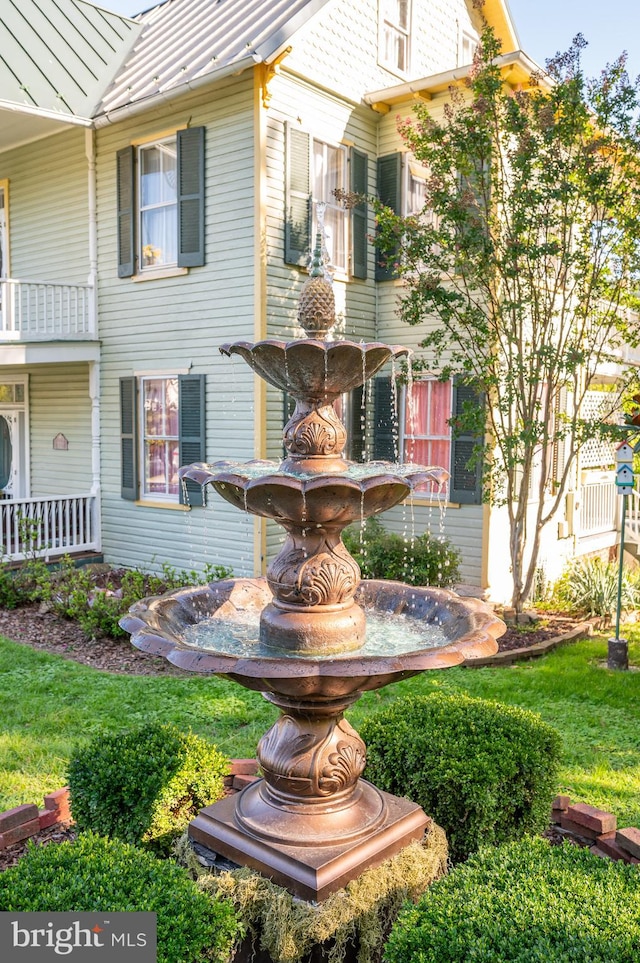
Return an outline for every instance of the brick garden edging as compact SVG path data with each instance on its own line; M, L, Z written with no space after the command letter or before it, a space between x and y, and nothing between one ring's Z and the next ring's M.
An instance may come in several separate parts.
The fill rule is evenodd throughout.
M569 796L559 794L552 802L551 822L554 829L562 836L590 849L596 855L633 864L640 864L640 829L633 827L617 829L617 817L613 814L582 803L572 804ZM0 814L0 850L35 835L43 829L60 823L69 824L72 820L69 804L69 789L66 787L44 796L44 808L40 811L35 804L23 804ZM229 792L237 792L258 779L258 764L256 759L232 759L230 773L224 779L225 789Z
M568 632L530 646L497 652L494 656L466 660L461 664L466 668L471 668L487 666L497 666L509 664L513 662L542 656L563 644L584 637L588 637L594 634L594 625L590 622L583 622L576 626Z
M35 835L44 829L60 823L68 823L72 820L69 805L69 789L66 787L44 796L44 808L39 810L35 804L24 804L4 812L0 813L0 850Z
M634 827L617 829L617 819L615 815L583 803L571 804L570 796L557 795L552 804L552 824L559 834L582 846L587 847L596 855L631 864L640 864L640 830Z
M59 824L68 825L72 820L70 805L69 788L65 787L44 796L44 808L40 810L35 804L24 804L0 813L0 850L34 836L44 829ZM256 759L233 759L230 774L224 778L225 789L229 792L237 792L258 778L258 764Z

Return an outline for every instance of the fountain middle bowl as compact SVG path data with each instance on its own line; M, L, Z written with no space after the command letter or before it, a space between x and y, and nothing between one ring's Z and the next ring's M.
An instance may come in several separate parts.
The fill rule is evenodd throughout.
M383 639L346 654L321 657L269 650L260 645L257 627L261 610L273 600L266 579L236 578L183 589L136 602L120 623L132 636L133 644L141 650L165 656L172 664L188 670L225 676L252 690L321 702L349 698L430 669L444 668L496 653L498 639L506 629L488 604L444 589L411 586L387 580L363 580L355 597L372 623L382 624ZM384 636L392 625L395 642Z

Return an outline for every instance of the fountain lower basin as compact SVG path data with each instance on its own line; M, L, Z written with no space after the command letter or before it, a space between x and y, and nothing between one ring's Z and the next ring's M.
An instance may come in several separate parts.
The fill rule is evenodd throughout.
M382 635L354 650L320 656L263 645L258 628L261 613L271 606L273 597L267 580L238 578L182 589L136 603L121 623L139 649L162 655L180 668L223 676L261 694L280 709L280 717L261 739L256 751L264 777L238 795L204 808L189 827L191 839L236 862L256 869L305 899L322 900L371 865L376 865L422 835L430 820L415 803L386 794L361 778L367 757L363 741L344 717L344 712L363 694L429 669L441 669L495 653L504 625L484 603L442 589L414 587L392 581L372 580L360 582L354 601ZM393 628L391 640L385 630Z

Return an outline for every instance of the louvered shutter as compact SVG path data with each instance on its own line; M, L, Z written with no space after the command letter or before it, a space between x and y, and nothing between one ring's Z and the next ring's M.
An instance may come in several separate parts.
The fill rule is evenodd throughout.
M184 129L177 132L177 162L178 246L178 267L195 267L205 265L205 181L204 158L205 128L201 126Z
M367 256L368 252L367 233L367 204L364 199L351 210L351 239L352 257L351 272L353 277L360 279L367 279ZM366 196L368 189L368 155L352 147L350 154L350 190L357 194Z
M402 213L402 156L400 152L380 157L377 164L378 196L382 204L388 207L396 214ZM382 253L379 249L376 249L376 267L375 278L379 281L392 279L395 275L392 265L397 256L397 250Z
M291 124L287 124L285 133L286 139L285 227L285 263L306 267L309 260L311 241L310 136Z
M117 171L116 175L117 199L117 249L118 277L131 277L135 272L135 215L134 200L135 196L134 185L135 157L134 148L130 146L117 152L116 159Z
M135 501L138 497L137 444L137 386L135 377L120 378L120 408L121 442L121 498Z
M179 461L181 466L204 461L206 445L205 430L205 375L180 375L179 379ZM186 481L187 499L185 499L183 486L180 490L180 503L187 501L190 506L203 506L203 494L201 486L191 480Z
M373 460L382 460L395 462L397 458L397 438L396 419L394 419L394 404L391 377L380 377L373 380L374 397L373 428Z
M452 416L454 427L452 432L449 499L453 502L468 504L480 504L482 500L482 467L481 459L477 459L477 463L469 467L469 463L478 447L483 444L484 438L455 430L455 422L469 406L484 406L484 397L474 386L454 381L452 403Z

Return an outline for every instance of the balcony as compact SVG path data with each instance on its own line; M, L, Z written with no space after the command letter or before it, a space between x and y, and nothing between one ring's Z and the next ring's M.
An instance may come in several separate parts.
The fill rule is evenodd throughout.
M9 278L0 280L0 342L16 341L94 340L96 335L94 287L88 284L74 284Z

